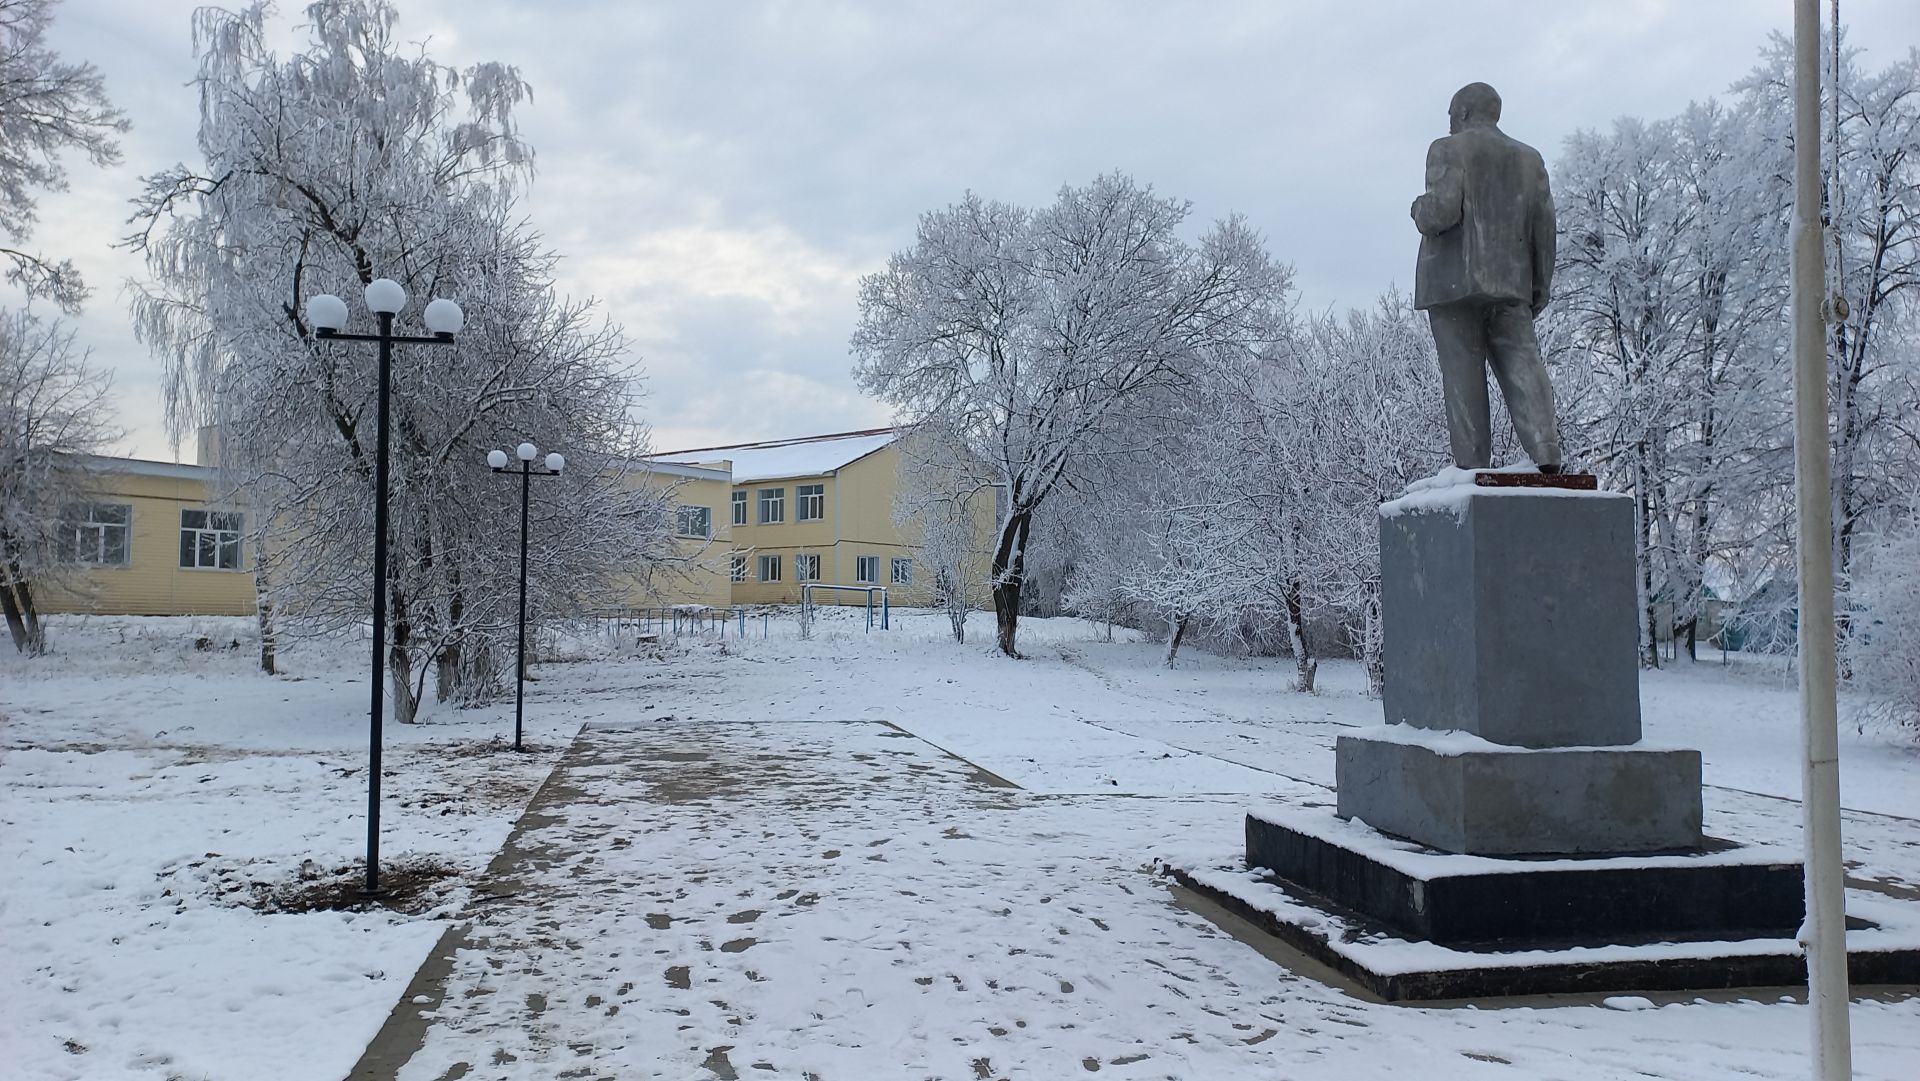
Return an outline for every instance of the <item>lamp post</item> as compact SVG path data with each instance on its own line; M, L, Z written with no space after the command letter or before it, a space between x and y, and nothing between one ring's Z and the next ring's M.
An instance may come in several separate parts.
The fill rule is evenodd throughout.
M310 297L305 311L315 339L378 343L378 407L375 480L375 547L373 567L372 651L370 677L370 754L365 883L361 892L369 896L379 894L379 835L384 669L386 637L389 459L388 443L391 361L393 344L451 345L464 323L464 314L455 302L443 298L430 301L421 314L430 336L394 335L393 322L408 300L404 287L390 279L380 278L367 285L364 295L367 308L378 317L377 334L351 334L342 332L348 317L347 304L337 296L323 294Z
M528 513L531 479L535 476L559 476L564 469L565 459L560 453L549 453L545 459L545 472L535 472L531 467L539 452L532 442L523 442L517 448L516 455L520 464L521 490L518 613L518 639L516 655L516 694L514 751L522 751L523 710L526 622L526 593L528 550ZM504 450L495 449L488 453L487 462L495 473L508 473L509 458Z

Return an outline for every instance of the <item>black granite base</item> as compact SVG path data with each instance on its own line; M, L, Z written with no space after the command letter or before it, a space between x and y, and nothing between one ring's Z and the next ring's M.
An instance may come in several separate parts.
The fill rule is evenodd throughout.
M1251 900L1241 888L1222 888L1219 877L1162 865L1172 879L1390 1003L1558 994L1603 995L1625 992L1687 992L1758 988L1805 987L1807 976L1804 954L1791 938L1723 944L1697 943L1675 949L1627 948L1623 955L1595 957L1593 951L1528 949L1517 958L1494 953L1429 949L1412 953L1424 963L1407 964L1407 951L1419 945L1352 922L1337 914L1275 911L1268 900ZM1848 964L1851 985L1920 985L1920 947L1909 944L1861 947L1850 944Z
M1249 815L1246 821L1247 866L1267 869L1288 891L1319 897L1404 937L1464 948L1484 943L1510 950L1525 944L1540 946L1627 944L1657 940L1725 940L1791 937L1805 915L1801 865L1769 853L1746 854L1721 841L1718 851L1681 855L1538 860L1447 855L1394 840L1319 812L1325 826Z

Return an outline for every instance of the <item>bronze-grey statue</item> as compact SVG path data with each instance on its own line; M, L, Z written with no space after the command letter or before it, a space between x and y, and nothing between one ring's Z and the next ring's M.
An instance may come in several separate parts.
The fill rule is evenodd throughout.
M1412 203L1411 214L1422 236L1415 278L1415 307L1428 313L1441 367L1452 457L1459 468L1489 467L1492 443L1486 370L1490 364L1502 391L1521 444L1542 472L1557 473L1562 464L1552 389L1535 337L1534 320L1549 301L1556 246L1554 213L1544 161L1538 151L1504 134L1497 126L1502 101L1490 85L1475 82L1456 92L1449 106L1450 135L1431 144L1426 161L1426 191Z

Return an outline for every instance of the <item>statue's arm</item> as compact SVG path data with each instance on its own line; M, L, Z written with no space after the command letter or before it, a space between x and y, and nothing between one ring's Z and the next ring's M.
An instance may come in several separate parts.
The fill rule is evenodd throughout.
M1557 251L1557 222L1544 162L1538 164L1537 185L1530 232L1531 236L1533 279L1532 312L1537 317L1551 300L1551 288Z
M1411 215L1420 233L1427 236L1436 236L1460 224L1463 214L1463 180L1460 170L1450 165L1441 140L1430 145L1426 166L1426 192L1413 201Z

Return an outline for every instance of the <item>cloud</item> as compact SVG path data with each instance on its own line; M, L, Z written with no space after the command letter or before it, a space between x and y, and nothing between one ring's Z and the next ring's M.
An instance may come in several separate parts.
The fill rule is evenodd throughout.
M1151 0L943 3L920 0L643 4L622 0L399 0L402 34L456 67L493 59L517 65L536 93L520 117L539 167L525 210L560 253L563 289L602 297L608 315L628 328L649 374L645 407L661 444L725 442L885 423L887 409L859 398L848 373L856 278L911 241L916 215L973 191L1014 202L1045 203L1059 187L1117 167L1195 205L1195 224L1242 211L1294 267L1307 307L1364 305L1390 284L1407 282L1416 241L1405 217L1427 141L1443 132L1446 99L1467 80L1492 81L1507 99L1507 128L1554 158L1565 137L1623 114L1666 115L1720 91L1751 68L1769 31L1786 29L1786 7L1739 0L1621 0L1525 5L1502 0L1295 3ZM138 175L195 155L188 18L198 0L66 0L54 30L63 53L96 62L135 123L125 168L76 180L73 193L46 199L42 243L77 258L102 289L81 327L102 358L121 367L135 451L164 455L152 390L159 371L130 336L113 284L140 268L110 245ZM1846 13L1862 43L1920 41L1920 6L1905 0L1853 0ZM298 10L282 15L280 30L291 41Z

